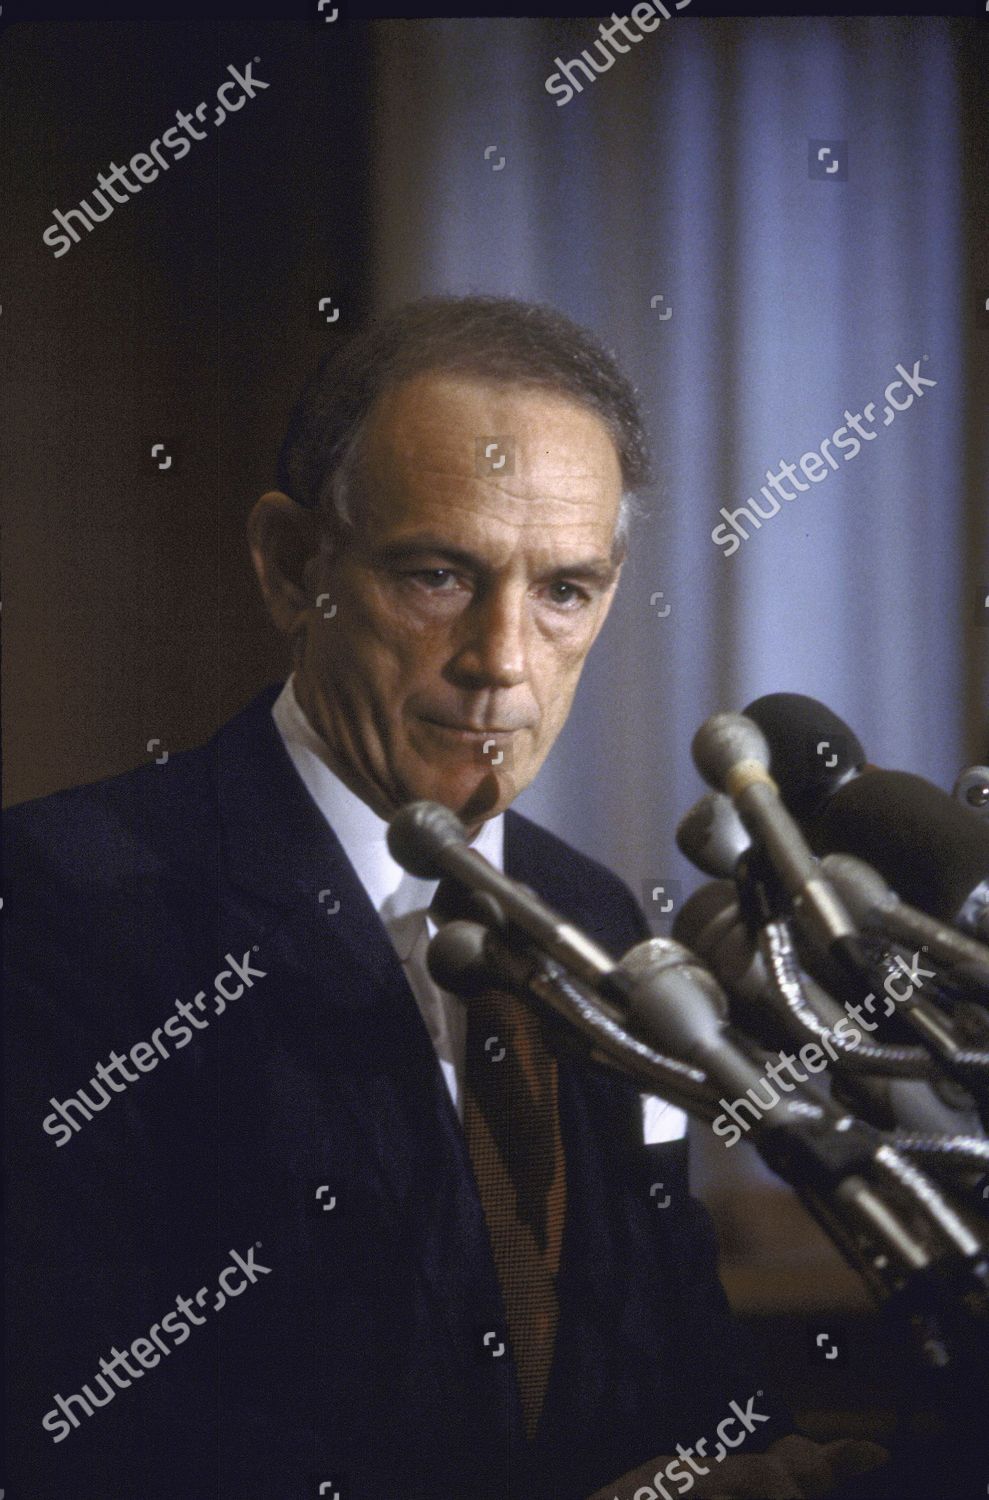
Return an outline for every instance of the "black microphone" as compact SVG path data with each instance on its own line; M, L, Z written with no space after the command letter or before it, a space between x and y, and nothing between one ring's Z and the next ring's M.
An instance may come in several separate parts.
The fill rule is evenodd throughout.
M866 767L867 757L862 745L847 724L822 703L808 696L794 693L774 693L757 698L742 711L760 726L770 748L770 771L790 812L802 823L817 817L838 789L859 775Z
M852 853L875 867L907 902L985 942L989 942L989 821L976 817L949 795L919 776L866 766L860 744L847 725L816 700L795 694L773 694L758 699L747 707L745 715L759 724L771 748L770 770L786 803L805 827L810 845L818 853ZM814 755L815 744L830 746L826 754Z

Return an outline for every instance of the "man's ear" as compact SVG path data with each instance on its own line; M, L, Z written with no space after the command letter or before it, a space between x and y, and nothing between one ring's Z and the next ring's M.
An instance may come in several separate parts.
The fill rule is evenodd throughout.
M313 512L299 505L283 492L269 491L255 503L248 518L247 535L253 564L267 608L277 628L285 634L292 634L298 627L305 612L313 607L312 589L318 546L318 524Z

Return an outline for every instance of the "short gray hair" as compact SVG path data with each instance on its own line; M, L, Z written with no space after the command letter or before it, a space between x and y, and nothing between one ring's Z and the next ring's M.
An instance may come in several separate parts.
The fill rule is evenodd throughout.
M583 329L552 308L506 297L427 297L402 306L368 328L340 350L325 355L295 405L278 458L278 486L299 504L344 528L353 526L355 486L372 409L383 392L424 373L459 373L491 382L539 388L570 398L601 417L614 443L621 470L622 494L615 534L615 559L625 554L632 517L639 512L633 496L651 480L648 447L636 393L612 356Z

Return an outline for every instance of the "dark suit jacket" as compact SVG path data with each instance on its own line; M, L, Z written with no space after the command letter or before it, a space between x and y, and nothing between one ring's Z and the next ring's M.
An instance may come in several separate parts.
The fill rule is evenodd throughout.
M635 1464L712 1434L718 1421L764 1386L748 1366L715 1272L715 1247L706 1212L686 1194L684 1144L645 1147L636 1088L561 1051L559 1089L569 1205L559 1278L560 1328L541 1427L530 1451L522 1440L510 1353L498 1353L504 1314L461 1129L404 972L365 891L292 767L270 716L271 687L199 750L10 810L4 828L8 1258L8 1494L51 1500L298 1500L319 1495L365 1500L581 1500ZM642 915L625 886L602 867L510 810L505 825L505 867L618 954L646 934ZM144 1337L129 1384L91 1414L69 1402L79 1427L42 1418L100 1373L100 1362ZM145 1041L103 1106L68 1139L49 1117L81 1087L96 1106L95 1067ZM213 982L229 956L263 972L222 1008ZM221 1304L217 1280L235 1251L253 1270ZM788 1427L784 1413L748 1440L754 1452ZM161 1029L182 1001L201 1024ZM199 1312L180 1341L178 1297Z

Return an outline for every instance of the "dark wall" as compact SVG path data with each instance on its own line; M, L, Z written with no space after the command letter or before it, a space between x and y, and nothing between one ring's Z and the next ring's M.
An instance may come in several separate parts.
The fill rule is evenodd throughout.
M368 299L368 41L361 25L327 36L300 25L177 26L99 23L12 26L0 39L3 135L11 153L0 259L4 267L0 335L6 389L2 466L4 619L3 685L4 797L8 804L146 761L149 738L172 750L199 742L283 667L284 649L264 616L243 537L249 504L273 482L275 454L290 404L320 352L360 321ZM90 197L112 162L123 165L203 100L211 123L228 63L242 71L255 56L252 75L270 85L219 124L192 122L207 135L57 258L42 238L54 215ZM316 303L325 295L342 311L333 325L320 320ZM161 473L149 450L163 442L172 467Z

